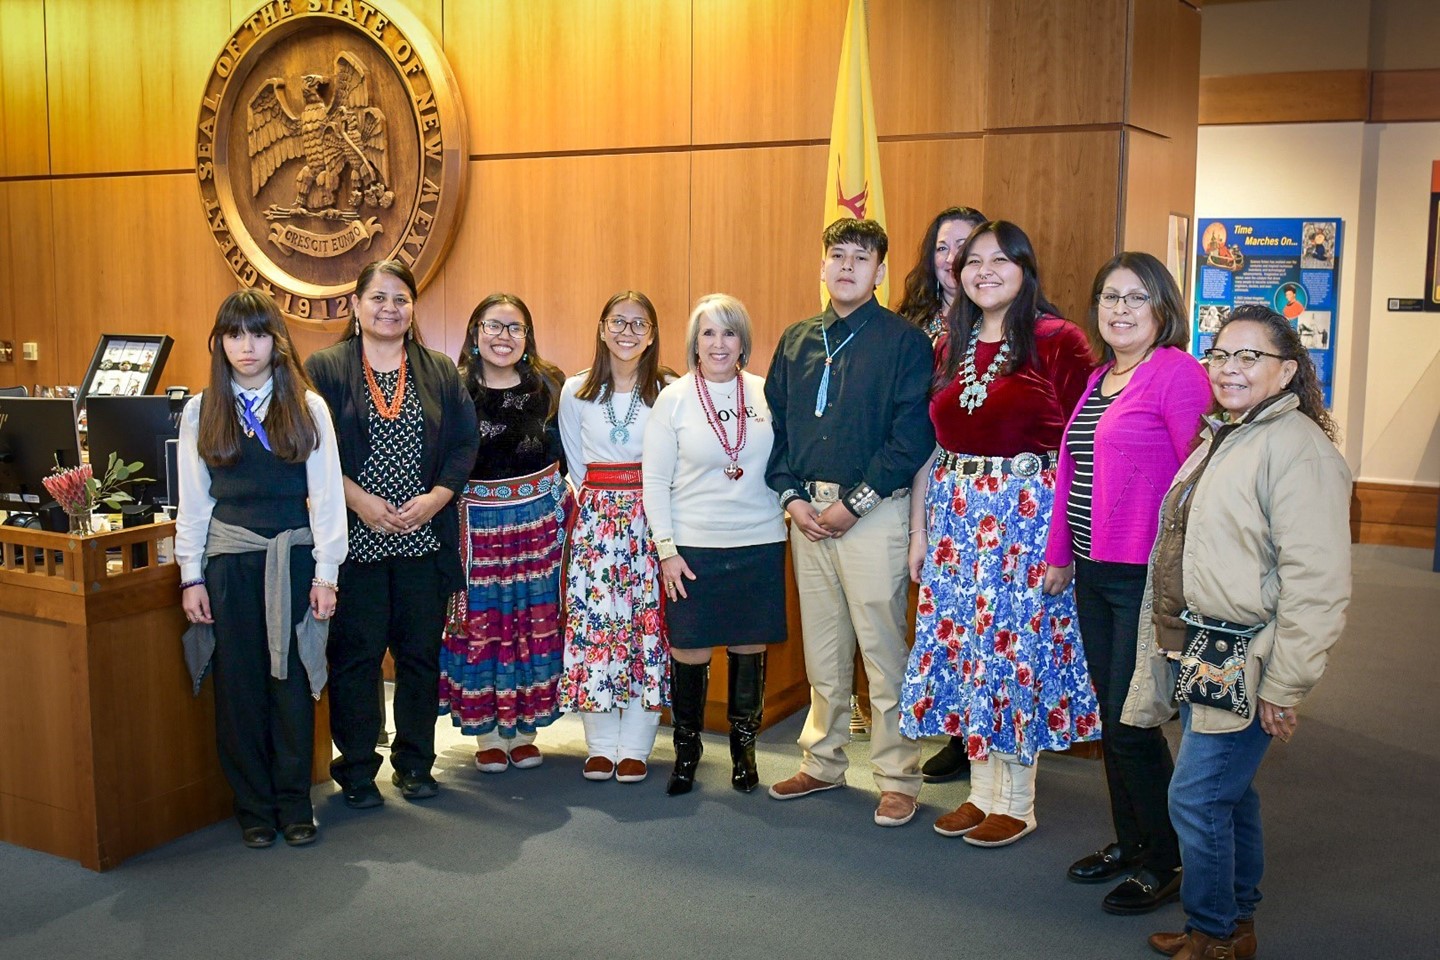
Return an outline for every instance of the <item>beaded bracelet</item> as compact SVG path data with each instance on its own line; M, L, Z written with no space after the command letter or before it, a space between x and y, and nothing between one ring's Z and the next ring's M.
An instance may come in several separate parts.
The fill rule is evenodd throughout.
M183 582L179 585L182 591L195 586L203 586L206 584L206 580L203 576L199 578Z
M312 579L312 587L318 587L327 588L338 593L338 582L325 580L317 577Z

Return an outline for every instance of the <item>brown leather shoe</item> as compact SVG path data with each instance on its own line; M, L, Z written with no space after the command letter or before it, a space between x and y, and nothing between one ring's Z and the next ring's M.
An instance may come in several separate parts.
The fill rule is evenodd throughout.
M966 843L983 847L997 847L1011 844L1035 829L1035 825L1005 814L991 813L980 824L965 834L963 838Z
M906 825L914 816L918 807L918 802L916 797L897 791L882 791L874 816L874 822L878 825L886 827L896 827Z
M826 782L801 771L791 777L772 785L768 792L773 799L782 800L796 799L814 793L834 789L845 785L844 779L838 782Z
M1253 960L1257 952L1257 943L1254 926L1254 919L1239 921L1232 936L1235 960ZM1176 956L1186 944L1189 936L1183 932L1162 932L1153 934L1148 938L1148 942L1153 950L1167 956Z
M516 746L509 751L509 762L518 769L529 769L540 766L543 762L543 754L538 747L532 743Z
M615 771L615 763L606 757L592 756L585 761L582 774L586 780L601 781L610 779Z
M955 810L940 817L934 822L934 830L943 836L952 837L964 836L980 825L987 815L975 805L967 801Z
M505 750L498 748L492 748L476 752L475 757L475 766L481 773L502 773L507 769L509 761Z
M616 780L623 783L637 783L643 781L648 774L647 764L642 760L631 758L622 758L615 770Z

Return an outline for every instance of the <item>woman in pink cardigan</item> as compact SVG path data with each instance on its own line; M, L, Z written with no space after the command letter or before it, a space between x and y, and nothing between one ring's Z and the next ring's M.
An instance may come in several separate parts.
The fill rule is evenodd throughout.
M1181 866L1177 839L1168 815L1167 794L1174 765L1162 731L1122 725L1120 717L1134 664L1147 561L1156 537L1161 500L1196 441L1212 396L1206 372L1188 353L1189 326L1180 293L1166 267L1149 253L1123 252L1101 267L1092 286L1091 337L1101 360L1067 426L1060 452L1053 519L1047 544L1045 590L1057 594L1073 579L1086 659L1100 705L1105 766L1116 841L1070 866L1068 878L1081 883L1100 883L1126 876L1101 902L1107 912L1122 914L1146 913L1179 896Z

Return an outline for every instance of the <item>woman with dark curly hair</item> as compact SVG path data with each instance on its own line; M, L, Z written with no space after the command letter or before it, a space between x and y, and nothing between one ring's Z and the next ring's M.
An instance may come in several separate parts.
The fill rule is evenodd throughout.
M952 206L941 211L930 223L920 243L916 263L905 279L903 296L896 312L924 330L934 342L944 330L944 317L951 307L958 289L958 281L954 266L959 252L974 229L987 221L986 217L977 210L964 206Z
M1149 944L1159 952L1184 958L1249 958L1256 954L1254 919L1264 861L1259 801L1253 778L1273 741L1289 742L1298 725L1297 709L1324 672L1329 649L1340 636L1351 591L1349 518L1350 472L1334 445L1336 426L1324 408L1317 373L1296 332L1284 317L1262 305L1244 305L1233 310L1206 356L1213 393L1224 414L1211 422L1163 500L1159 538L1151 556L1134 673L1121 721L1132 726L1155 727L1172 717L1178 700L1184 730L1168 797L1184 865L1180 895L1187 917L1185 931L1153 934Z

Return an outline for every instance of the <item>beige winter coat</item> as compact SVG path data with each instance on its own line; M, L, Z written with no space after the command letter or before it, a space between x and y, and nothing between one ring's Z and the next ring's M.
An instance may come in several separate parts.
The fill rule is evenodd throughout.
M1258 714L1255 696L1282 707L1295 706L1306 696L1324 671L1330 647L1340 636L1351 591L1349 519L1350 470L1329 439L1298 407L1298 399L1291 394L1275 401L1225 439L1195 488L1183 552L1184 598L1190 610L1230 622L1267 625L1252 641L1244 679L1252 701L1251 719L1209 707L1194 707L1190 729L1202 733L1230 733L1245 729ZM1139 625L1136 668L1121 720L1138 727L1155 727L1174 715L1174 665L1156 645L1148 582ZM1211 447L1212 434L1207 427L1201 443L1178 472L1176 485L1198 468Z

